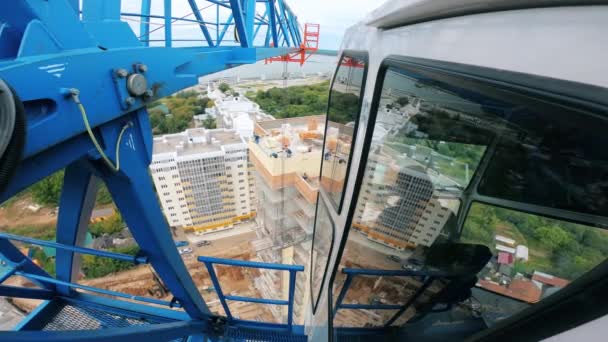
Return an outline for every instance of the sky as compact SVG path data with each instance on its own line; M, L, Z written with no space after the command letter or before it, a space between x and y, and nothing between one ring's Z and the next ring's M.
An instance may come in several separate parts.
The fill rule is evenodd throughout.
M302 25L307 22L313 23L317 23L321 25L320 47L326 49L338 49L345 30L349 27L363 19L365 15L380 6L384 0L287 0L287 2L298 17L298 20Z
M320 23L320 48L338 50L344 31L350 26L363 19L365 15L381 5L384 0L286 0L289 5L297 16L302 27L305 23ZM202 38L201 30L195 25L176 24L172 25L174 38L187 39L197 39ZM172 16L178 18L192 13L187 0L172 0ZM140 0L122 0L122 12L140 12ZM151 14L163 15L163 0L152 0L152 7ZM202 11L204 19L215 22L216 11L214 5ZM128 20L136 34L140 33L138 19L131 17L123 17L123 20ZM161 29L152 34L152 39L163 39L163 30ZM203 0L197 0L197 4L203 8L209 3ZM258 12L263 13L263 6L260 2L258 6ZM232 37L233 33L229 32L225 37ZM151 30L159 26L151 24ZM219 16L227 16L225 11ZM214 27L211 34L215 35ZM153 22L160 22L160 20L153 20ZM190 14L189 18L195 19Z

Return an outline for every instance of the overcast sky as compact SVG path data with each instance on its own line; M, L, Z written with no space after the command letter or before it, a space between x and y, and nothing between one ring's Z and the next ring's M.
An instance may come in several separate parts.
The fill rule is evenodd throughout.
M382 4L383 0L287 0L287 2L297 16L302 27L305 23L317 23L321 25L320 47L324 49L338 49L346 28L358 22L368 13ZM200 29L195 25L187 25L175 23L173 27L173 34L175 39L197 39L202 38ZM191 14L191 10L187 0L172 0L172 17L180 17ZM122 12L140 12L141 0L122 0ZM214 5L201 11L206 21L215 21L216 11ZM152 14L163 15L163 0L152 0ZM128 20L137 35L139 32L139 26L136 18L123 17L123 20ZM152 39L163 39L163 30L161 29L152 34ZM198 7L203 8L211 3L201 0L197 0ZM264 11L264 5L260 3L257 10L261 15ZM210 27L212 35L215 36L214 28ZM160 26L152 24L151 30ZM229 33L225 37L231 37L234 35ZM160 22L163 20L153 20L153 22ZM224 11L221 15L228 15ZM189 18L195 19L190 15Z

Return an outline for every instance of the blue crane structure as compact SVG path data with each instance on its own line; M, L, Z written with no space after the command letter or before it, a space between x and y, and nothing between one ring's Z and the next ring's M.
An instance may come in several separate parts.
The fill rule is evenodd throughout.
M121 12L121 0L21 0L0 2L0 96L7 113L14 113L11 138L2 161L2 177L7 179L0 184L0 203L5 201L29 186L61 169L65 169L57 222L56 241L44 241L8 234L0 234L0 253L10 269L0 279L0 296L39 299L45 301L12 332L0 332L0 340L15 341L66 340L117 341L130 339L153 341L184 340L306 340L302 326L293 325L291 313L284 324L244 321L231 316L226 300L289 306L290 313L293 305L293 290L286 301L223 295L212 264L274 269L289 272L292 290L296 274L302 267L200 257L200 261L207 266L227 317L212 314L199 293L175 246L168 226L157 201L152 180L147 176L152 152L152 135L146 104L198 83L199 76L297 51L302 43L301 29L295 14L283 0L162 0L163 14L153 14L151 0L142 0L139 13ZM152 266L173 296L171 301L135 296L76 283L81 255L91 255ZM140 254L133 256L82 247L100 181L105 184L140 248ZM56 276L51 276L20 251L13 241L56 248ZM201 35L196 39L179 39L172 30L175 22L193 24ZM22 276L38 286L29 288L1 284L10 276ZM171 14L172 3L182 2L191 8L190 16L176 17ZM139 35L132 27L125 20L135 20L139 25ZM15 158L5 160L11 150Z

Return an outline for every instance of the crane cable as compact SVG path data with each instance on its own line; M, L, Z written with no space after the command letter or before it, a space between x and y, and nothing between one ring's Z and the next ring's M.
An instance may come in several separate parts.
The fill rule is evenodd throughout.
M120 170L120 147L122 139L124 134L127 129L133 126L133 123L131 122L126 123L122 128L117 139L115 151L115 155L116 165L112 162L103 150L96 137L90 125L86 111L85 107L80 101L78 94L78 92L73 88L70 93L72 98L77 105L81 113L84 124L89 136L93 143L96 149L102 158L105 163L112 171L117 172Z

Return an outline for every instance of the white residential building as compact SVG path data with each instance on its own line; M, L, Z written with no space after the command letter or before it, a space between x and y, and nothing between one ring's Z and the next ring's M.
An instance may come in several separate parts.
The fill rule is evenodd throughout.
M170 134L154 138L153 159L150 167L152 175L163 210L170 226L200 231L212 231L231 228L234 223L255 217L255 191L251 173L249 169L247 145L243 138L233 130L219 129L207 130L200 127L175 134Z

